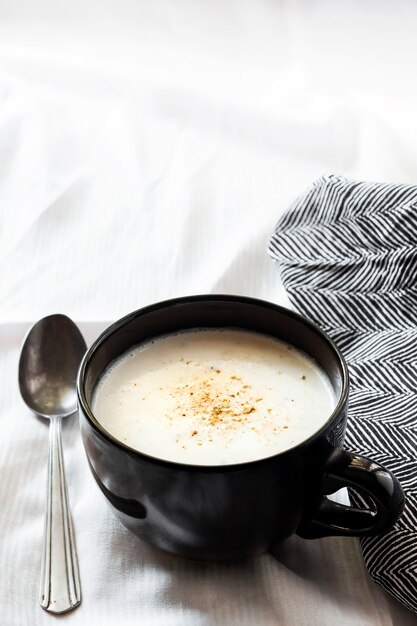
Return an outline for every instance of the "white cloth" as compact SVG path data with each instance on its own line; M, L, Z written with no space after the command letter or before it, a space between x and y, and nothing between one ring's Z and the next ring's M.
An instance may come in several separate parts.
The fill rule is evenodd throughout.
M284 208L316 177L331 170L354 178L416 183L417 160L416 129L417 82L413 80L417 51L414 29L417 7L411 0L396 2L257 0L219 2L154 0L45 2L4 1L0 10L0 476L1 626L49 624L53 618L38 608L37 595L46 478L47 434L45 425L31 417L18 396L16 373L19 346L28 324L49 313L64 312L78 322L90 341L107 321L154 300L200 292L232 292L262 297L285 304L286 299L266 250L267 240ZM414 624L416 619L368 580L355 539L327 539L313 542L291 539L276 558L268 554L247 564L225 566L190 563L157 552L134 538L114 519L88 470L74 419L64 429L64 449L80 564L83 604L65 619L74 624L214 625L293 624L353 626Z

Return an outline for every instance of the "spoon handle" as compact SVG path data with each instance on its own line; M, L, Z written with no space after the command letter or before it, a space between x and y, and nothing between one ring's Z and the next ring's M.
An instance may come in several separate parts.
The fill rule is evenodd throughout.
M61 435L61 417L52 417L50 421L49 436L49 448L47 494L44 541L41 566L40 601L41 607L52 613L63 613L71 610L80 604L81 598L79 571L75 544L73 527L70 513L65 475Z

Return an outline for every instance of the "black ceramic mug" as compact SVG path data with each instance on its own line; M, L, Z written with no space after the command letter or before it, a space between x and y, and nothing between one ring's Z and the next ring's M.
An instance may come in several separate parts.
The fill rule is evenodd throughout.
M81 365L78 380L78 396L82 438L91 470L100 488L124 525L145 540L169 552L196 559L234 559L266 551L279 541L295 533L307 539L331 535L364 536L379 534L391 528L402 511L404 498L400 483L390 472L371 460L342 449L347 416L349 381L346 362L333 341L316 325L297 314L268 302L238 296L204 295L176 299L148 306L130 314L110 326L89 349ZM225 466L202 466L166 461L142 453L117 440L100 425L91 409L92 394L104 371L111 362L133 346L155 337L180 330L201 327L230 327L259 332L288 342L308 355L327 373L338 401L332 414L318 431L297 446L267 458ZM335 503L326 496L345 486L351 486L367 496L372 504L370 508L360 509Z

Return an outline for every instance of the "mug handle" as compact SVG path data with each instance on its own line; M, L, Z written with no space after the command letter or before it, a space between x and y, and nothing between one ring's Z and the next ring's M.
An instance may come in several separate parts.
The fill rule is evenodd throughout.
M398 480L392 473L374 461L339 448L335 448L331 453L324 468L323 480L319 490L319 495L306 519L302 521L296 533L304 538L310 539L328 536L372 536L386 532L392 527L399 517L404 507L404 493ZM374 506L370 509L363 509L334 502L326 497L341 488L351 486L370 497Z

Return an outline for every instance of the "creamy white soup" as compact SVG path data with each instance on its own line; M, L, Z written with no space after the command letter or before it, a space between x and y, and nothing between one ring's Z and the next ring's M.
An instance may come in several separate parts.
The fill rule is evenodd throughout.
M329 418L335 406L335 396L329 379L313 360L289 344L258 333L231 329L194 329L160 337L129 350L109 366L95 390L92 405L94 415L106 430L122 442L143 453L166 460L189 464L208 465L226 465L261 459L286 450L302 442L319 429Z

